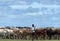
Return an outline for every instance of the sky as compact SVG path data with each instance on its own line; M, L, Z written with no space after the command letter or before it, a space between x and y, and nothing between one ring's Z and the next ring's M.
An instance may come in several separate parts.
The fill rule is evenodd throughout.
M60 0L0 0L0 26L31 26L33 24L37 27L42 27L51 26L60 27Z

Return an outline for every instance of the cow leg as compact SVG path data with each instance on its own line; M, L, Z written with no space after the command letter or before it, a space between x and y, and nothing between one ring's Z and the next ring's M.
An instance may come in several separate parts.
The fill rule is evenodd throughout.
M57 38L59 41L59 34Z
M44 34L42 38L45 40L45 36Z
M51 35L49 35L49 41L51 39Z
M10 34L9 32L8 37L10 40Z

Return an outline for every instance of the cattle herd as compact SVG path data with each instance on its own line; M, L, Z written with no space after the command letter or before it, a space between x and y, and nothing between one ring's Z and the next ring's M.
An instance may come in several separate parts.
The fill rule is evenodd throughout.
M32 28L30 27L12 27L12 28L8 26L6 27L0 27L0 38L7 39L32 39ZM34 36L33 34L34 39L59 39L60 37L60 28L50 27L46 27L44 28L40 27L36 27L35 29Z

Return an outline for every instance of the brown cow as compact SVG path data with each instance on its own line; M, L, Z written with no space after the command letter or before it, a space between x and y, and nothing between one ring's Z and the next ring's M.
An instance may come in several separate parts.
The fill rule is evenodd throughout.
M36 39L40 38L39 39L43 38L41 39L45 39L45 37L46 33L44 28L37 28L36 27L35 32Z
M15 33L17 33L19 39L27 39L28 35L29 37L31 32L30 28L24 28L16 30L15 29Z
M29 37L31 33L31 29L27 28L23 28L22 31L23 29L23 35L24 39L27 39L28 35Z

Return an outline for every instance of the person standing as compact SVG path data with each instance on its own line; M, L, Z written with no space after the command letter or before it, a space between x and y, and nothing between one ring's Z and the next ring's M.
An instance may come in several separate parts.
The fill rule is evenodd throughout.
M34 41L34 40L35 28L34 24L32 24L32 41Z

